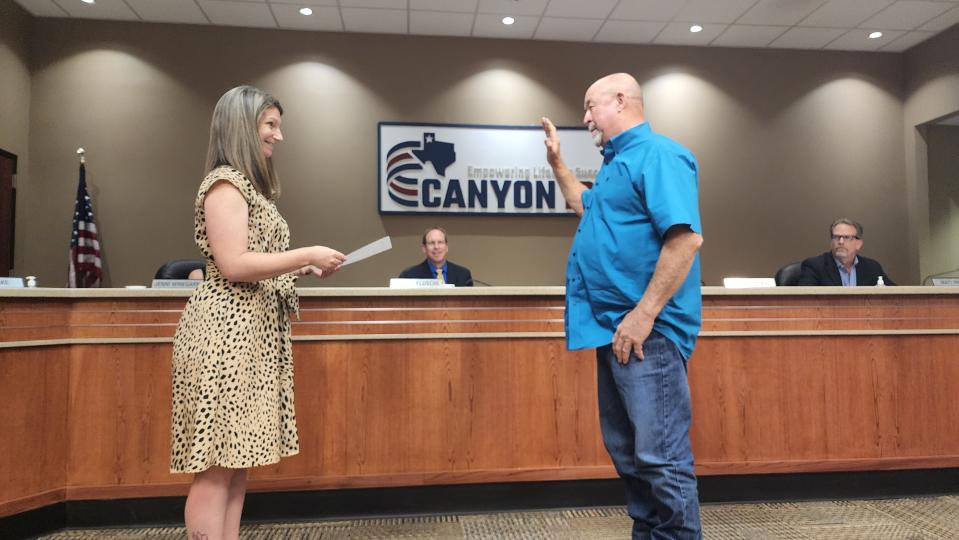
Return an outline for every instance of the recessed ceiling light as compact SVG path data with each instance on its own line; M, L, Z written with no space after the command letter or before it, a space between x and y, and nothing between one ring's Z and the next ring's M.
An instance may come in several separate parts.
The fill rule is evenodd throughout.
M694 25L690 26L689 31L693 33L698 33L702 31L703 27L700 25Z
M87 4L94 4L95 2L95 0L80 0L83 2Z
M871 33L867 36L871 39L877 39L883 36L883 33L879 31L875 31Z
M313 14L313 10L308 7L304 7L299 9L300 14L305 16L309 16Z
M507 16L502 18L502 23L505 25L510 25L514 24L515 20L513 17Z

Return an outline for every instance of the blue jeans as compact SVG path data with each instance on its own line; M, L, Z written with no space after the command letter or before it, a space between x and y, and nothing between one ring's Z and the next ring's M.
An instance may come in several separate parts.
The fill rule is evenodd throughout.
M643 345L644 360L640 360L633 354L626 365L618 363L609 345L597 349L597 373L600 422L604 443L618 473L626 484L627 510L633 521L632 539L702 539L697 483L693 467L693 456L689 438L691 407L685 360L671 341L654 330Z

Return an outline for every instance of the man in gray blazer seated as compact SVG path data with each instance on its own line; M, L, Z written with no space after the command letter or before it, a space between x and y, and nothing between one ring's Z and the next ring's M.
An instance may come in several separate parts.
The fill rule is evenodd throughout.
M884 285L895 285L877 261L858 255L863 246L863 227L857 222L843 218L835 221L830 228L831 251L809 258L802 262L798 286L876 286L881 276Z
M445 283L454 285L458 287L473 286L473 280L469 269L455 264L447 260L448 247L446 230L438 227L427 230L423 235L421 249L427 258L421 263L403 270L399 277L404 278L429 279L438 279Z

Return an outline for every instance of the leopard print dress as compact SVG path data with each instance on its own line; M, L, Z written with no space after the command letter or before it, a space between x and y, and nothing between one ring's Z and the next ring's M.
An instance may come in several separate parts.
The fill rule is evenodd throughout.
M280 252L288 249L290 239L288 226L272 202L261 195L244 175L233 168L219 167L208 174L200 186L195 205L195 240L206 260L206 277L187 302L174 336L173 355L171 440L171 473L197 473L212 467L243 468L272 464L299 451L293 397L293 368L289 317L299 312L293 273L251 283L230 282L220 274L210 250L205 221L204 203L207 192L218 181L227 180L243 194L248 206L248 250L259 252Z

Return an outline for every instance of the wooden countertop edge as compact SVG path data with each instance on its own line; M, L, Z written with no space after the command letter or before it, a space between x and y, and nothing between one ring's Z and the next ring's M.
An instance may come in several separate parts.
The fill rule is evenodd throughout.
M434 289L392 289L385 287L337 287L297 288L300 298L323 297L435 297L532 296L565 296L565 286L499 286L494 287L474 287ZM907 295L959 295L959 287L933 287L911 286L881 287L781 287L736 289L738 288L702 287L703 296L884 296ZM122 298L185 298L190 296L192 289L148 289L106 288L96 289L37 288L0 289L0 298L77 299Z
M491 333L434 333L412 334L365 334L293 336L293 342L366 341L403 340L425 340L436 339L451 340L474 339L563 339L566 335L562 332L493 332ZM918 329L854 330L798 330L792 331L782 330L760 331L704 331L699 334L699 338L743 337L748 338L779 337L817 337L915 335L959 335L959 329ZM172 343L173 337L143 337L139 338L69 338L61 339L0 342L0 349L61 346L94 345L153 344Z

